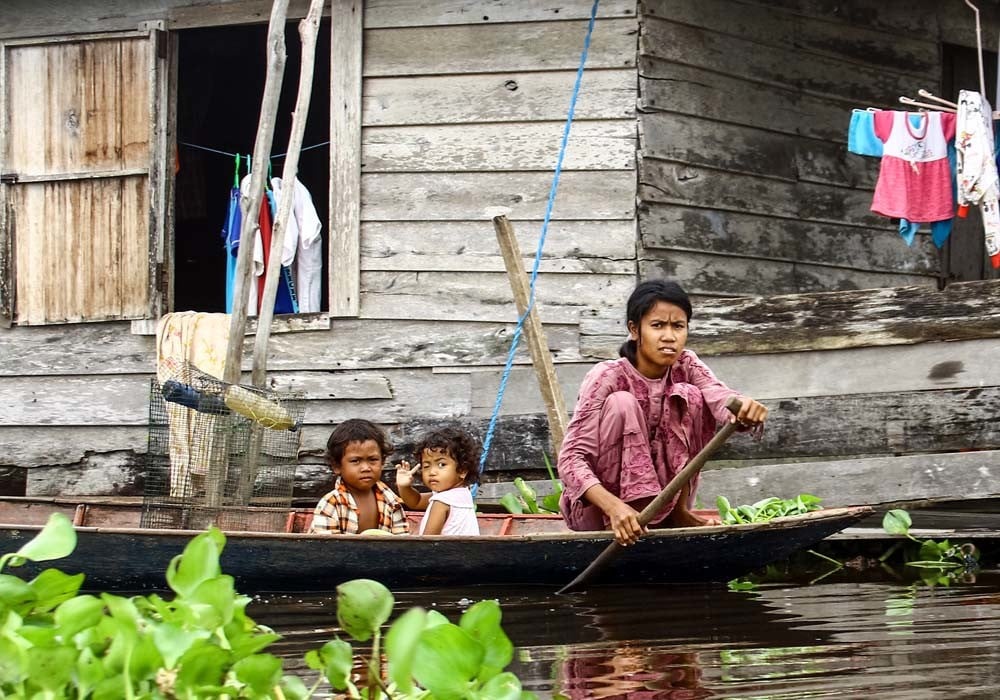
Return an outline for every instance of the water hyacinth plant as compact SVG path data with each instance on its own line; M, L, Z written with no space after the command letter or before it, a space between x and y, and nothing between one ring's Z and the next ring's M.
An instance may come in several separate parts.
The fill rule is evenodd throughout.
M489 698L518 700L535 696L522 692L518 677L503 670L513 657L513 646L500 627L501 612L496 601L482 601L468 608L456 626L439 613L413 607L387 628L382 649L382 628L392 613L394 598L387 588L372 580L354 580L337 587L337 614L341 629L354 641L372 641L371 655L364 660L345 639L335 639L305 656L306 665L317 674L308 681L284 672L282 659L264 651L281 636L253 621L245 611L250 599L235 590L233 578L222 573L219 561L226 539L216 528L196 536L167 568L166 580L175 597L169 601L158 595L124 597L107 594L79 594L85 577L47 569L30 581L2 572L30 561L43 562L67 556L76 546L76 533L68 519L56 513L37 537L17 552L0 556L0 698L73 698L101 700L171 698L268 698L304 700L313 696L324 682L351 698L397 698L401 700ZM360 664L365 672L356 678L353 670Z
M952 544L947 540L937 541L930 539L920 540L911 535L909 531L912 525L912 519L907 511L900 509L894 509L887 512L883 518L883 530L889 534L904 536L920 546L914 558L904 562L908 566L920 569L922 580L929 585L949 585L954 581L973 574L979 567L979 551L972 543ZM885 562L898 548L894 547L881 556L880 561Z
M775 518L780 517L799 515L821 509L820 503L822 499L809 494L800 494L793 499L782 499L775 497L766 498L751 505L732 506L726 497L719 495L716 500L721 524L740 524L766 522Z
M560 479L558 479L547 455L543 452L543 457L553 489L552 493L546 495L539 501L537 494L531 486L520 477L514 478L514 483L517 493L506 493L500 500L500 504L509 512L515 514L529 513L533 514L544 513L555 514L559 513L559 500L563 490L563 486Z

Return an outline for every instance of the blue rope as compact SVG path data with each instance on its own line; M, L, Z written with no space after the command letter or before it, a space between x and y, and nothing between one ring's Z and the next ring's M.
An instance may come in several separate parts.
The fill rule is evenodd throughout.
M599 0L594 0L574 85L556 164L530 278L530 290L528 302L524 312L519 317L516 324L489 425L483 443L483 449L480 461L480 472L484 472L503 399L525 322L535 302L535 287L544 245L555 199L577 100L597 14ZM475 498L478 484L472 490Z

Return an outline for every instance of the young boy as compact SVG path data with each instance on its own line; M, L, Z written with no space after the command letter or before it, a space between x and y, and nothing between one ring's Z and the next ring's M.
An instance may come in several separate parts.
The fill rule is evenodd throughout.
M338 534L343 533L354 534L374 529L396 534L408 534L408 528L403 503L380 479L385 458L392 450L383 431L367 420L351 419L340 424L332 431L327 444L327 458L337 478L334 489L323 497L315 507L310 533Z

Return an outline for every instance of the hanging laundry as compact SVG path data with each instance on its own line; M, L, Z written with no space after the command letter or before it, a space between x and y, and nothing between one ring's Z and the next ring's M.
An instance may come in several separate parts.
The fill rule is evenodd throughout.
M272 215L275 203L271 201L270 190L265 190L265 196L261 202L261 207L253 249L253 266L251 283L248 292L248 316L257 316L259 311L259 303L265 281L264 274L269 254L272 226ZM283 270L279 277L278 291L275 302L274 313L298 313L293 289L290 271ZM232 305L231 301L233 284L227 273L227 310L231 313ZM240 243L239 236L240 227L236 226L235 245L231 247L231 257L235 260ZM240 186L241 195L248 190L251 175L247 174L242 180Z
M298 313L299 309L292 281L291 270L282 263L279 273L278 284L276 293L274 313L283 314ZM262 244L264 255L264 261L263 266L265 271L270 263L273 232L273 223L276 219L277 211L276 199L272 190L268 189L265 193L268 212L265 226L265 214L262 210L261 221ZM259 279L259 286L258 290L259 298L263 298L266 276L262 275Z
M322 247L322 225L308 190L296 177L293 190L294 196L291 214L286 229L283 244L282 264L293 269L294 288L297 294L299 312L305 313L321 311L321 289L323 264ZM276 204L280 204L284 191L281 178L272 178L271 182Z
M955 134L956 114L938 112L920 113L920 124L915 127L910 120L907 112L886 110L875 114L873 120L876 136L883 142L883 153L880 171L871 208L873 212L892 218L906 219L912 222L933 222L953 218L954 199L952 194L951 175L947 155L947 143Z
M978 92L963 90L959 93L957 149L958 157L957 169L959 216L966 217L969 205L979 205L982 215L986 251L994 268L1000 268L1000 207L997 202L1000 197L1000 187L994 151L992 109L987 100Z
M874 129L874 116L879 110L869 110L853 109L848 132L848 151L859 155L879 157L883 156L883 143L876 135Z

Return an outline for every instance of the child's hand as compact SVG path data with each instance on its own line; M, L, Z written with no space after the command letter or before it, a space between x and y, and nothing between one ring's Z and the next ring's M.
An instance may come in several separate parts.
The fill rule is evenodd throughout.
M396 466L396 484L398 488L412 488L413 480L413 474L419 469L419 465L412 466L405 460Z

